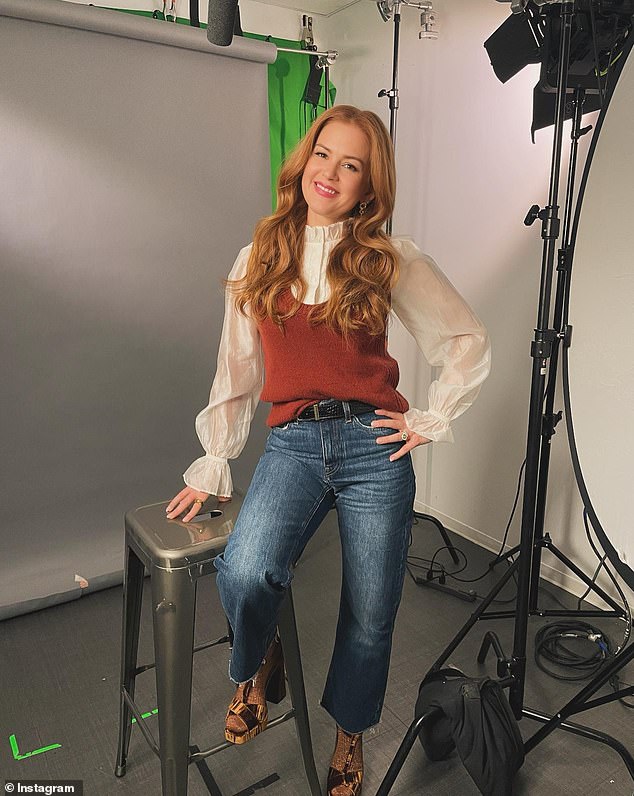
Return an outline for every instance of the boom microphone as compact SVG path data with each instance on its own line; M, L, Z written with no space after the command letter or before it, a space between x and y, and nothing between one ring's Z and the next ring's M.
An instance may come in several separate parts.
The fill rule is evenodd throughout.
M208 11L208 18L207 37L210 43L221 46L226 46L230 45L232 40L238 0L209 0Z

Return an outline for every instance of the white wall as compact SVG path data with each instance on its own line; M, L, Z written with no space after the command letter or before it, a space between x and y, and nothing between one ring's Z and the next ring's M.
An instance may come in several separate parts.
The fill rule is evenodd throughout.
M503 86L495 77L482 42L509 16L509 6L488 0L435 0L441 36L437 41L418 39L419 14L415 9L403 7L399 71L400 105L397 135L398 198L393 231L412 234L422 248L432 255L478 312L491 334L494 369L474 407L455 423L456 444L431 446L415 451L418 509L428 508L449 527L491 549L498 549L513 501L519 469L525 455L528 405L532 362L529 353L536 321L542 250L539 222L527 229L522 222L531 204L546 205L553 128L538 133L535 146L530 139L533 88L538 76L538 66L528 67ZM388 124L388 100L376 98L379 89L390 86L393 24L382 21L374 5L362 0L320 23L328 47L341 51L333 75L340 103L348 102L377 111ZM563 421L554 436L546 527L557 545L590 575L597 563L585 540L581 516L581 504L572 475ZM413 404L424 408L430 375L405 331L394 328L390 343L401 364L402 385ZM546 552L544 575L574 592L581 593L581 584ZM519 536L519 510L508 541L515 543Z

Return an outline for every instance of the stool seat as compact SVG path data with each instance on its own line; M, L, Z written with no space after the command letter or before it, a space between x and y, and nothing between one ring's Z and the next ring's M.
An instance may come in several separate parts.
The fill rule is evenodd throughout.
M215 573L214 558L224 551L242 503L242 495L236 494L231 501L221 502L212 497L206 502L194 521L168 520L165 514L166 502L146 505L125 514L125 569L123 595L119 737L115 775L125 775L132 725L135 720L147 742L160 759L163 796L187 796L188 765L233 745L225 742L203 752L190 744L190 728L193 654L202 649L231 641L231 632L217 640L194 647L194 630L197 580L201 577ZM269 729L290 718L294 717L310 795L319 796L321 792L314 762L292 596L290 585L277 617L292 708L279 718L269 723ZM155 668L160 742L157 742L134 700L136 675L151 668ZM153 634L155 659L154 663L137 666L137 657L145 567L149 570L152 600Z
M212 497L205 503L195 521L187 523L177 520L168 520L165 515L166 502L147 505L126 513L125 518L126 534L146 566L157 566L167 568L176 568L209 561L219 554L223 552L242 504L242 496L236 495L231 501L221 502Z

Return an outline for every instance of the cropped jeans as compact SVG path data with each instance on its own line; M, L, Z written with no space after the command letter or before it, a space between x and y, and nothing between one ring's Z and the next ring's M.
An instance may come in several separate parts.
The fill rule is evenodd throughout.
M409 453L393 462L388 459L403 443L376 444L377 437L396 433L393 429L372 427L370 423L379 416L369 412L344 418L313 421L296 420L272 429L224 553L215 558L219 596L234 634L229 673L236 684L254 677L275 634L278 608L293 577L293 568L307 543L333 505L337 511L342 549L342 587L335 643L321 703L341 728L350 733L362 732L379 721L385 695L394 623L402 591L416 483Z

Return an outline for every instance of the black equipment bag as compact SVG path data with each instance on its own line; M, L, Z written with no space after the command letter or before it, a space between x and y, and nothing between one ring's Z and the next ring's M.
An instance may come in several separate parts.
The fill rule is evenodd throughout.
M512 780L524 761L524 745L518 726L507 699L499 683L487 677L471 679L455 668L446 668L430 673L421 684L414 714L418 718L436 708L436 714L423 724L419 736L428 758L433 761L444 759L456 748L465 767L483 796L509 796L512 792Z

